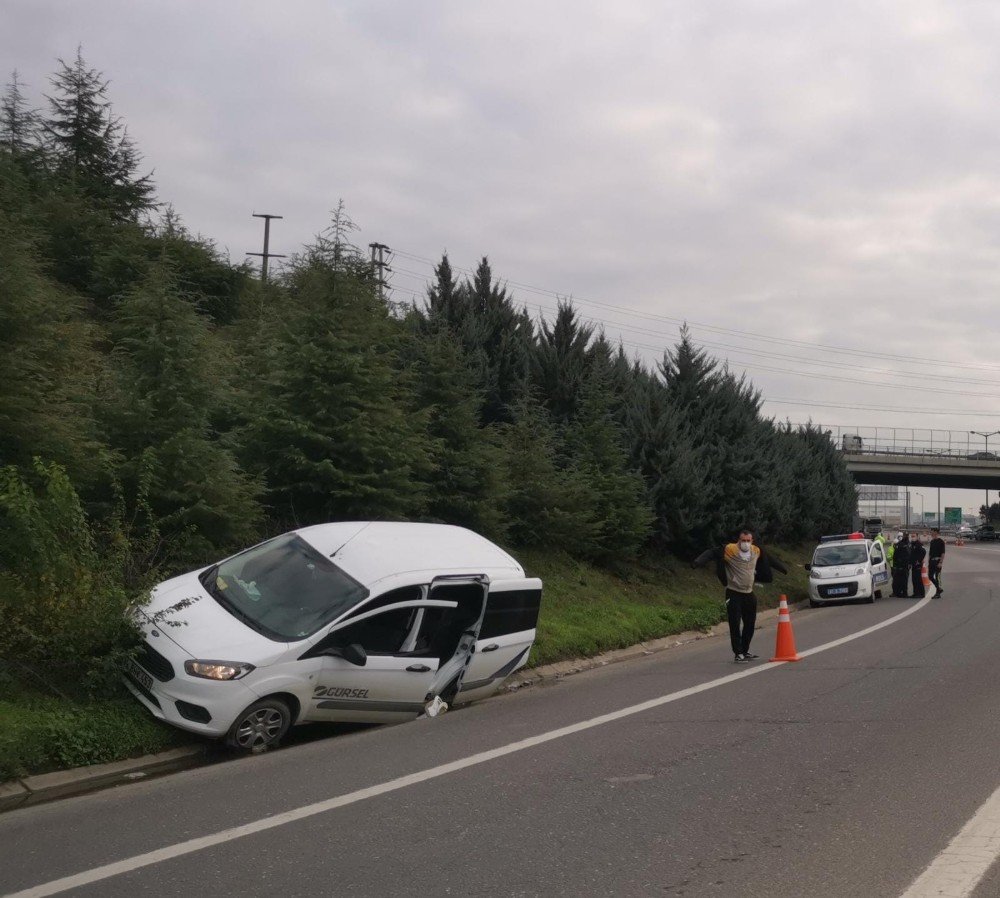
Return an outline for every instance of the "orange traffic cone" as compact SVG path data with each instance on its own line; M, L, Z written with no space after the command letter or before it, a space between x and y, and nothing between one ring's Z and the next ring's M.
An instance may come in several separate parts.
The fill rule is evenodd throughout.
M796 650L786 595L781 595L779 609L775 656L770 661L792 662L801 660Z

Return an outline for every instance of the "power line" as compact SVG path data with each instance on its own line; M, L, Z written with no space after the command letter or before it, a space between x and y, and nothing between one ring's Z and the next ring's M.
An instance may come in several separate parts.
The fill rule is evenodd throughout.
M648 320L656 320L676 324L684 324L745 339L806 348L815 351L871 358L880 358L903 363L972 370L1000 371L1000 366L971 364L933 360L915 360L910 357L886 353L877 353L872 351L772 336L749 331L743 331L686 319L652 313L578 296L512 280L505 280L505 284L538 294L559 299L570 299L575 303L590 305ZM437 263L427 258L401 250L396 250L396 254L434 267ZM473 270L452 264L452 270L473 275Z
M890 413L897 413L947 415L964 418L969 417L990 417L995 419L1000 417L1000 410L988 412L969 412L961 410L934 409L909 407L893 407L845 404L824 403L811 400L779 399L764 398L763 403L810 407L846 409L853 411L874 411Z
M852 363L817 360L771 352L767 353L747 347L699 340L699 345L731 349L737 353L783 359L800 363L870 372L888 376L946 380L958 383L981 383L985 385L997 385L995 381L939 375L923 375L913 372L901 372L884 369L859 368ZM857 384L866 386L977 398L993 398L995 394L958 390L951 390L920 385L913 386L884 383L823 373L806 372L738 360L734 363L751 371L760 371ZM806 407L831 408L890 413L953 415L965 417L999 417L1000 412L969 412L954 410L908 407L826 403L809 400L763 398L762 402ZM611 322L582 315L579 320L601 327L610 326L625 330L673 338L680 335L633 327L620 322ZM662 353L664 347L624 339L620 339L621 344L638 349ZM395 268L397 273L427 282L427 274L403 268ZM523 306L544 314L555 310L537 303L522 302ZM397 249L396 254L434 265L431 261ZM415 298L421 298L426 294L403 288L394 288ZM532 288L546 296L563 297L555 292ZM745 332L722 328L718 330L744 336ZM644 316L669 321L680 321L666 316ZM470 273L469 269L452 265L453 270ZM817 347L804 341L787 341L798 344ZM981 366L955 365L960 367L977 369ZM845 350L849 352L869 355L860 350ZM908 359L903 359L911 363L923 363ZM990 370L989 366L982 366L984 370ZM506 284L518 284L507 280Z
M870 368L847 362L815 360L800 356L757 350L747 347L699 339L700 346L730 350L740 354L763 357L767 359L780 359L808 365L875 374L890 377L952 382L958 384L977 384L1000 387L999 381L976 378L966 378L933 373L910 372L879 368ZM805 376L852 382L871 386L939 392L949 392L930 387L880 383L875 381L806 373L789 369L770 368L738 361L741 366ZM581 315L579 320L602 327L610 326L621 330L676 339L680 335L679 330L669 333L631 326L620 322L606 320ZM425 274L402 268L395 268L396 273L417 279L425 280ZM524 306L545 313L553 310L537 304L523 302ZM662 352L662 348L624 341L628 345ZM955 395L986 396L991 398L991 394L977 393L966 391L955 391ZM401 290L416 298L422 295L414 291Z

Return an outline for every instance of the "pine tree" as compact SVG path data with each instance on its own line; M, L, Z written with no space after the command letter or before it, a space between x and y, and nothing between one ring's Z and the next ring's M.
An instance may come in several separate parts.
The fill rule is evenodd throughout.
M256 538L261 521L260 484L241 469L231 451L223 445L211 427L212 412L225 393L229 364L223 345L178 286L178 274L165 264L152 269L145 282L128 294L118 305L111 327L113 382L105 403L105 419L111 445L120 454L122 481L133 502L147 470L149 479L148 499L159 530L171 545L174 563L197 563L218 555L220 550L239 548Z
M423 478L429 464L424 421L414 408L410 384L400 373L398 356L402 325L376 295L370 272L345 268L344 255L329 244L298 259L289 277L291 302L273 320L273 331L266 348L266 374L247 394L249 424L243 444L248 463L265 477L272 506L282 523L300 524L357 518L402 518L421 514L424 500Z
M18 194L15 177L5 178L4 161L0 161L0 259L0 464L29 468L35 455L62 464L79 486L92 483L99 476L101 448L92 412L92 396L103 367L96 349L93 330L86 322L80 300L51 281L43 272L43 264L24 216L15 211L26 203Z
M42 124L58 170L70 184L94 202L116 221L133 221L154 206L152 175L138 176L141 157L120 118L114 116L107 95L109 83L98 70L87 67L79 48L72 64L59 60L60 70L50 78L56 93L47 97L50 107L49 117Z
M29 107L22 91L23 84L16 69L12 74L4 94L0 99L0 143L14 159L24 160L36 152L39 125L37 112Z

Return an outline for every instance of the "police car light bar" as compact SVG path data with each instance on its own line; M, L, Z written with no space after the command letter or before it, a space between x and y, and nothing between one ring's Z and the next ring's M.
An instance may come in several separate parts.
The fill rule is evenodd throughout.
M833 535L821 536L820 539L820 543L838 541L863 540L866 538L864 534L860 532L855 532L853 533L849 533Z

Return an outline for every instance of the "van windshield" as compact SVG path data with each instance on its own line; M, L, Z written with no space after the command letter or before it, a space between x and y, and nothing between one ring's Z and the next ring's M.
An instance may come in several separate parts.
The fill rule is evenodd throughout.
M368 596L368 590L296 534L286 534L244 552L207 570L200 578L205 589L222 607L257 631L277 641L294 641L307 637Z
M868 558L867 549L864 543L860 542L852 545L832 545L820 546L815 550L812 565L814 567L860 564L867 562Z

